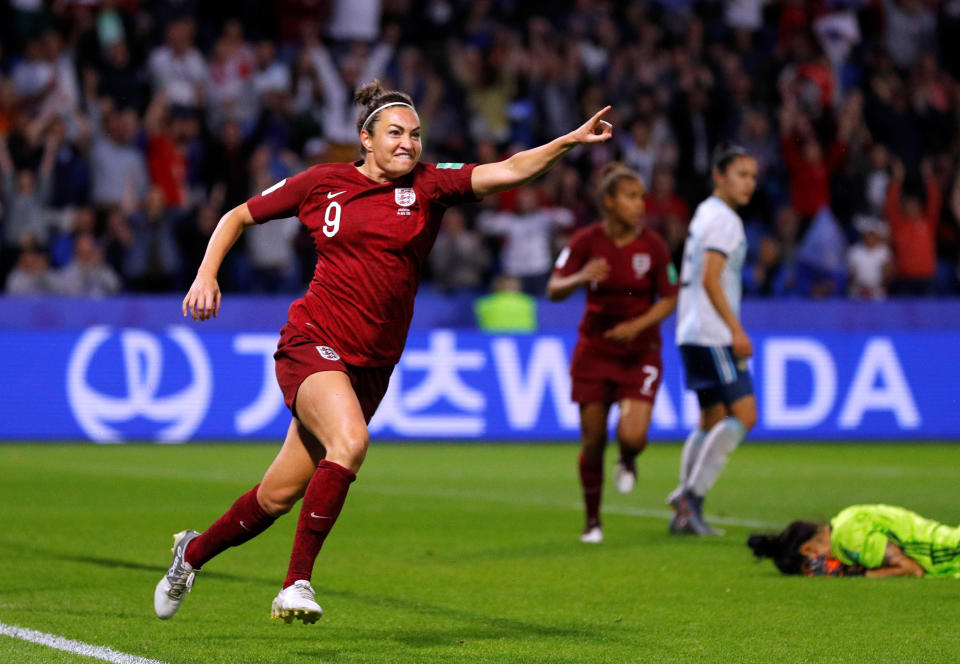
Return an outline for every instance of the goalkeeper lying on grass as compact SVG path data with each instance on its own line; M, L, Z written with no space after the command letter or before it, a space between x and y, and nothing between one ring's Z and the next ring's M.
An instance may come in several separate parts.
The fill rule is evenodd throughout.
M796 520L777 535L754 534L749 537L747 543L758 558L770 557L783 574L883 577L894 576L951 576L960 579L960 528L950 527L925 518L904 508L884 505L855 505L843 510L826 525Z

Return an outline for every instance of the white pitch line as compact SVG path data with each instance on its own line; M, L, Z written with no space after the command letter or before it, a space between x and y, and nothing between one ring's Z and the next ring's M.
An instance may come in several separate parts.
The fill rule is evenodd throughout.
M160 661L123 653L104 646L97 646L26 628L0 623L0 634L60 650L98 659L116 664L167 664Z

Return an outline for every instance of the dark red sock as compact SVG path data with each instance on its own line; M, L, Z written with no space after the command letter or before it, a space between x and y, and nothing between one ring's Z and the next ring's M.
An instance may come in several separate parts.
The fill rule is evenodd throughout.
M587 457L581 452L579 459L579 473L585 502L587 522L588 526L599 525L599 514L603 480L603 457L595 459Z
M296 531L287 575L283 585L284 589L298 580L310 580L316 558L326 537L332 528L342 508L350 485L356 478L355 474L341 465L324 459L318 466L308 485L303 501Z
M184 557L195 569L199 569L209 560L228 548L242 544L263 532L274 522L276 517L270 515L263 510L256 498L259 484L235 501L228 511L202 533L188 544Z

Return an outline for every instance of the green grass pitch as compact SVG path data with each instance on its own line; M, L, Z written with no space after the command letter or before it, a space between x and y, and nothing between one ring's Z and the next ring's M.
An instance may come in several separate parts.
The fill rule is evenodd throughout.
M960 662L960 580L784 578L767 562L756 564L743 542L752 529L780 526L794 518L825 519L848 504L867 501L900 504L950 524L960 523L960 446L929 444L746 444L738 450L706 503L706 511L728 534L710 540L667 536L664 498L674 484L680 446L654 444L639 460L639 485L631 495L618 495L608 480L604 496L604 543L586 546L578 541L582 523L574 445L392 445L375 442L338 522L318 560L313 582L326 615L313 627L269 620L269 606L284 576L296 515L288 515L257 539L208 563L177 616L165 623L152 616L152 589L169 562L170 534L187 527L203 529L259 478L278 448L274 445L102 446L80 445L0 445L0 621L168 663L295 663L528 662L557 664L648 662ZM0 636L0 662L90 662L95 660Z

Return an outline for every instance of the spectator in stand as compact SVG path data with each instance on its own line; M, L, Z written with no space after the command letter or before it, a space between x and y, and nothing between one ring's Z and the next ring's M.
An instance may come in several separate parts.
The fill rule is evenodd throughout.
M865 177L865 185L864 190L866 202L871 215L876 216L883 215L885 207L890 180L890 154L884 145L877 143L871 147L869 155L869 165Z
M625 165L638 173L645 187L651 186L654 171L654 167L657 162L657 147L654 143L649 122L645 119L639 117L631 125L627 134L619 141Z
M895 64L902 69L908 69L913 65L921 50L925 49L927 45L934 42L934 33L936 25L935 14L919 0L883 0L885 16L885 46Z
M197 134L198 128L194 112L185 107L169 108L166 102L165 93L156 95L145 113L144 126L148 136L147 147L147 164L152 185L160 188L164 195L167 205L172 208L181 208L187 205L189 198L188 169L188 144Z
M5 291L8 295L29 296L51 294L55 292L57 283L56 274L50 269L48 257L43 250L30 243L21 251L15 267L8 276L5 283Z
M219 126L223 120L229 118L244 124L251 123L256 116L258 100L254 93L254 77L255 59L253 49L245 42L242 22L237 19L230 19L225 24L222 35L213 48L209 65L207 84L205 88L208 115L211 126Z
M846 145L842 131L838 132L838 136L828 150L824 151L809 119L801 113L795 102L787 101L781 110L780 124L782 151L789 172L790 186L790 198L794 208L804 221L810 221L821 209L830 206L830 177L845 157Z
M49 216L46 209L51 189L54 161L63 135L62 123L57 123L53 131L49 132L44 143L43 154L37 174L28 168L17 169L8 150L6 136L0 135L0 178L2 182L3 202L5 206L3 244L3 249L17 251L25 243L27 235L37 244L46 245L49 234Z
M315 80L314 84L323 92L322 119L323 136L331 145L333 160L352 159L355 155L356 130L353 125L358 109L353 101L352 91L362 81L368 81L382 76L393 53L393 43L380 42L368 53L363 49L351 52L338 62L330 51L318 40L316 35L310 33L309 40L304 46L304 53L309 58Z
M784 291L784 285L785 271L781 269L782 265L780 246L776 238L770 235L764 235L761 239L754 261L745 266L743 277L744 293L756 296L768 297L782 295Z
M146 192L149 182L144 156L135 143L140 123L135 109L113 110L110 100L93 101L88 104L88 114L92 135L92 142L89 158L91 165L91 202L102 210L121 206L125 197L140 200Z
M846 239L834 215L828 207L823 207L815 216L803 236L797 252L797 288L801 294L817 299L839 295L844 292L847 274L846 253Z
M490 261L489 254L480 235L468 228L464 214L458 208L450 208L444 215L441 228L429 258L433 284L438 291L446 293L468 290L479 290L483 286Z
M290 70L286 63L277 58L276 49L272 41L265 39L257 43L254 53L255 61L253 77L253 90L260 99L269 94L278 92L286 94L292 92L292 83Z
M574 222L573 214L565 208L547 208L539 206L537 188L523 187L516 192L516 211L482 212L478 218L479 230L485 234L502 238L506 241L502 253L502 272L507 276L519 278L524 292L538 296L544 292L553 266L552 238L557 228L570 228Z
M180 220L182 214L168 208L163 191L155 186L149 189L142 208L129 216L128 221L132 237L130 246L126 252L124 274L136 291L151 293L160 293L172 291L177 285L178 272L181 266L175 238L176 227Z
M675 179L669 167L659 166L653 171L651 188L645 199L645 227L652 229L660 235L666 243L674 265L680 265L690 219L689 208L684 200L675 193Z
M173 21L167 26L165 44L153 50L149 57L148 68L152 81L154 93L163 92L169 104L199 109L204 101L204 87L209 79L207 65L202 55L194 46L194 24L191 19L184 17Z
M898 295L933 295L936 270L936 233L940 215L942 198L930 161L926 160L921 164L921 174L925 188L925 207L916 195L904 192L905 170L902 161L894 161L892 177L889 185L885 211L890 225L895 262L895 281L893 285L894 293Z
M295 248L295 242L301 225L296 217L289 217L266 224L256 224L246 231L246 244L252 269L251 280L251 290L256 293L293 293L302 290L299 280L299 265ZM256 150L251 160L251 186L250 197L269 189L278 179L270 169L270 156L267 147L261 147Z
M96 69L91 69L84 72L85 77L92 76L97 82L96 89L99 96L110 98L115 107L130 107L140 109L146 104L146 77L144 72L132 59L126 42L121 40L112 44L105 52L103 63Z
M74 238L73 247L74 251L73 260L57 273L55 281L57 294L78 297L100 297L118 292L121 286L120 278L104 259L104 253L90 233L80 233Z
M886 298L888 286L893 276L893 255L887 242L888 226L882 219L865 215L861 215L854 219L854 226L861 234L861 241L851 247L847 253L848 277L848 293L851 298L880 300Z

